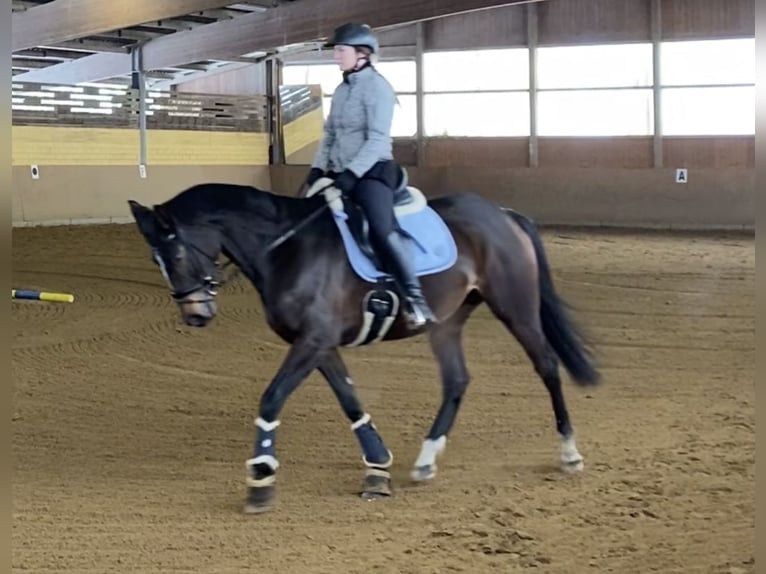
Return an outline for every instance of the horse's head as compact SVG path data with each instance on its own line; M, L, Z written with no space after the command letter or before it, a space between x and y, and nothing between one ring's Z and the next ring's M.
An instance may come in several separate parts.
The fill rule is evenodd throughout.
M220 243L212 231L194 232L193 241L190 231L183 228L158 206L152 209L130 200L129 205L134 218L141 233L151 249L153 260L159 267L172 295L179 307L183 321L189 326L204 327L216 316L215 289L218 284L216 277L218 266L216 258L220 248Z

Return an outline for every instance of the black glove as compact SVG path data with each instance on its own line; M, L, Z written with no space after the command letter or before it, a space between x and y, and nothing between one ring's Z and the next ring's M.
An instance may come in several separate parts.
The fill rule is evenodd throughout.
M325 171L315 167L312 167L305 181L307 187L309 187L315 183L319 179L325 175Z
M358 180L357 176L352 172L348 168L335 178L334 182L334 186L337 188L345 195L349 194L355 186Z

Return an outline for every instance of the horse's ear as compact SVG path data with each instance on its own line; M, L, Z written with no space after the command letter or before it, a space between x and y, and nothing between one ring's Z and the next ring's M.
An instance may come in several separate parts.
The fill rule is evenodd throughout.
M152 237L156 234L157 226L157 220L152 210L136 201L132 200L127 200L132 214L140 230L146 237L148 239Z
M140 203L132 199L127 202L134 217L137 218L151 210Z

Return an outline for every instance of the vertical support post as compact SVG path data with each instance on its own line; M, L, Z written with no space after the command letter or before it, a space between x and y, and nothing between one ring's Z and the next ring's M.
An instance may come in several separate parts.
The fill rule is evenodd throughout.
M272 63L271 59L266 59L264 63L265 87L265 91L267 104L266 117L266 126L269 136L269 151L268 156L269 160L269 164L273 164L275 155L275 138L274 134L275 130L273 92L274 92L272 70Z
M529 100L530 122L529 151L529 167L539 167L538 118L538 100L537 77L538 14L537 7L537 2L532 2L527 4L527 41L529 60Z
M268 106L269 107L267 120L270 142L270 163L273 165L282 165L286 162L283 136L283 131L280 96L279 90L282 80L282 61L277 55L266 60L266 86Z
M142 46L140 45L131 49L132 64L131 85L132 90L138 90L138 106L139 116L138 120L139 128L139 169L143 178L147 160L146 145L146 89L145 74L143 68Z
M424 116L424 84L423 79L424 75L423 70L424 36L424 23L420 21L416 23L416 51L415 55L416 67L416 165L420 167L424 165L425 161L425 155Z
M651 0L650 8L651 30L651 37L653 49L653 162L654 168L662 168L664 164L663 137L662 131L661 72L661 50L662 28L661 0Z

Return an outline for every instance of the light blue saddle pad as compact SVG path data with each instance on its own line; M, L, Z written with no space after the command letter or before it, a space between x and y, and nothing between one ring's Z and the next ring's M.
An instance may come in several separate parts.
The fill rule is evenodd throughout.
M421 276L441 272L453 266L457 259L457 246L449 229L440 216L430 206L426 206L415 212L397 215L397 219L401 228L413 238L407 238L406 242L412 254L416 275ZM377 268L373 262L359 247L347 224L347 214L343 211L333 210L334 219L343 239L348 259L355 272L365 281L374 282L382 278L389 277L389 274Z

